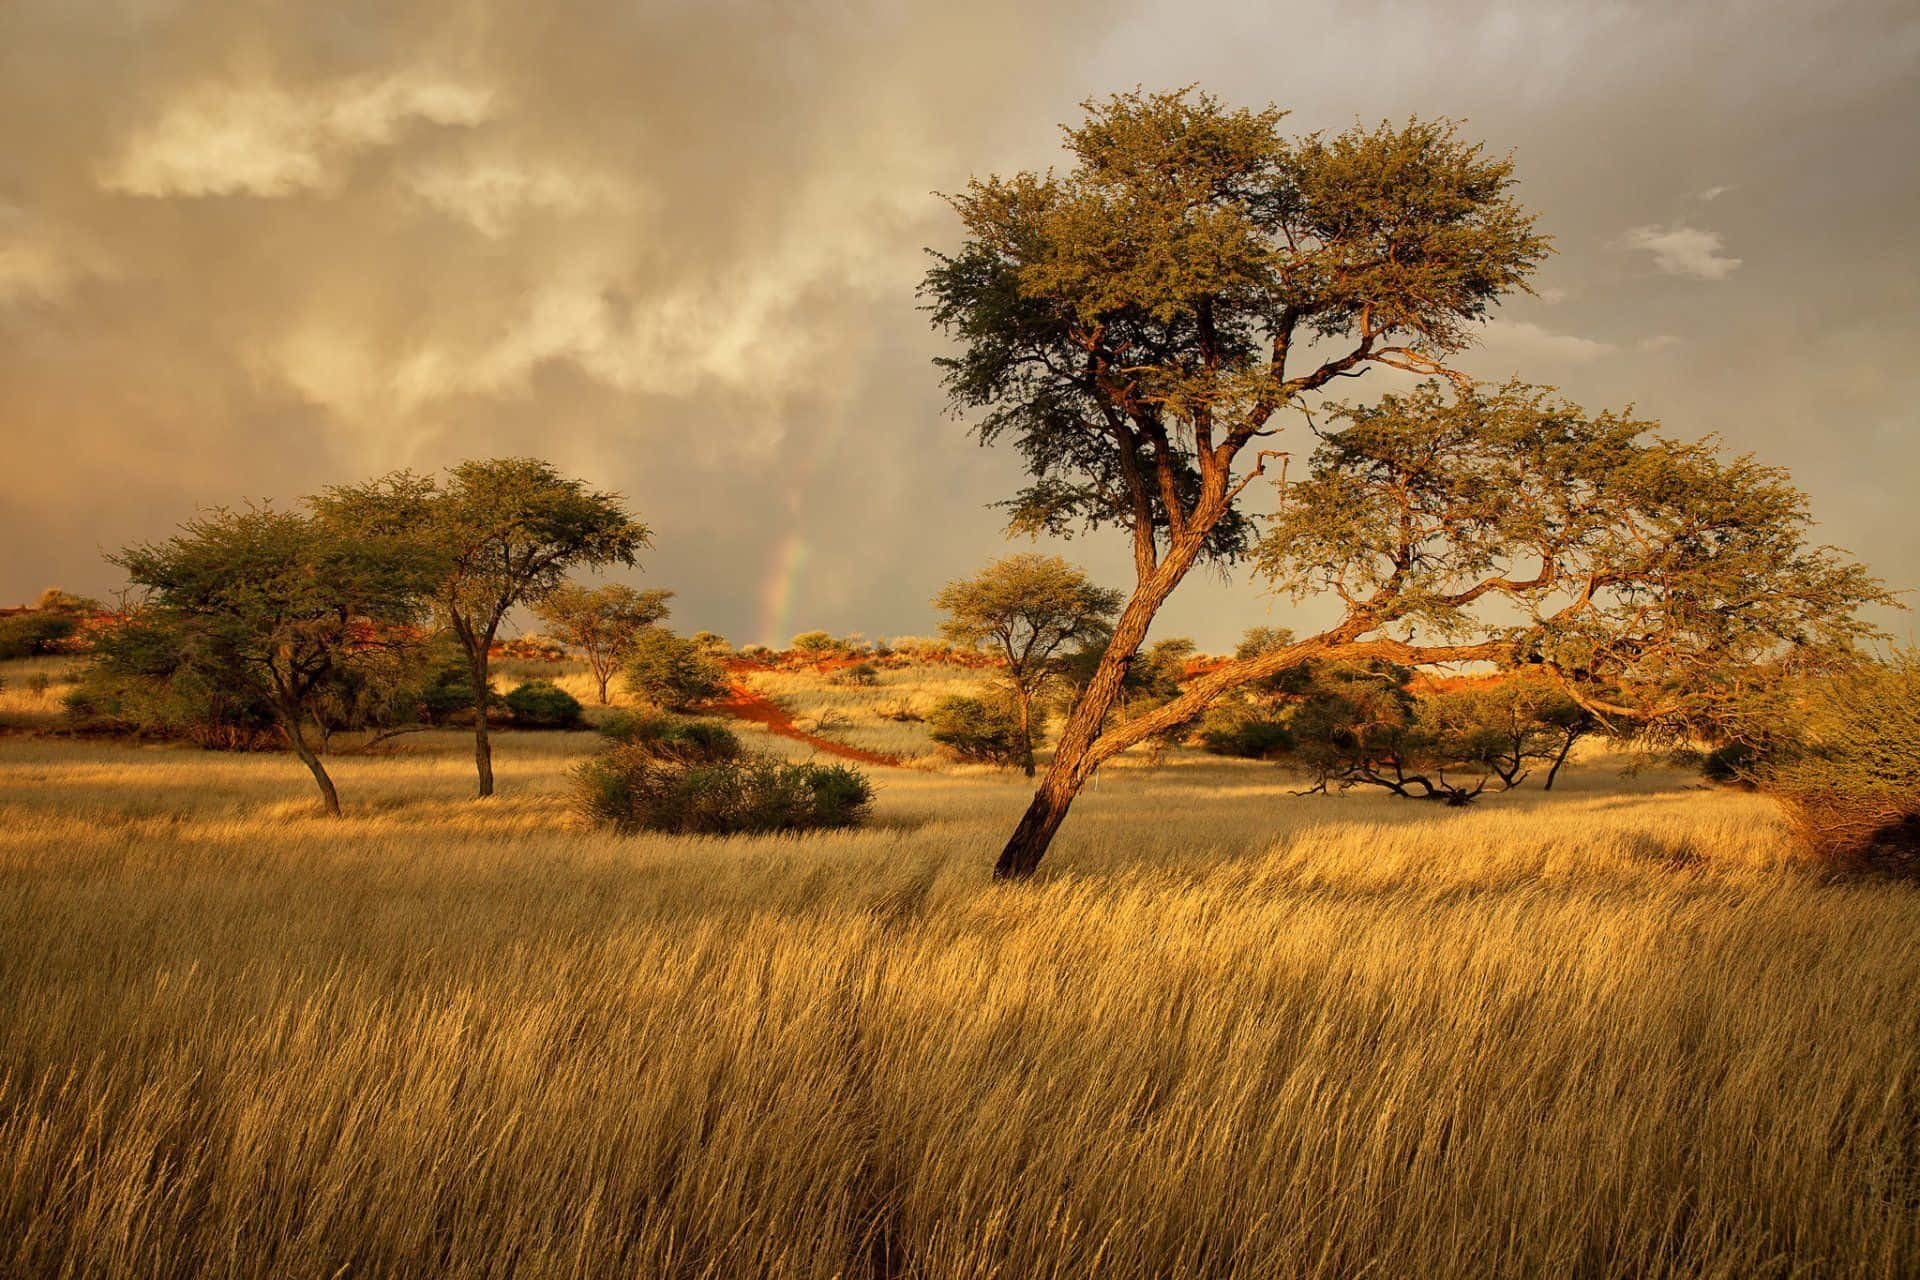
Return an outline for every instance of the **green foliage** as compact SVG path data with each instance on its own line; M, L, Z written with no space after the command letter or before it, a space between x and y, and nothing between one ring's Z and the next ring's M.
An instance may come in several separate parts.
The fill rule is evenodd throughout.
M846 766L783 762L762 756L699 764L663 759L638 743L616 745L583 764L575 773L578 801L590 820L626 834L643 830L671 833L719 835L805 831L858 826L870 815L873 794L871 784L858 771Z
M517 727L529 729L572 729L581 725L582 705L569 693L548 681L531 681L520 685L506 695L505 702Z
M1203 749L1213 754L1250 759L1277 759L1288 753L1295 745L1294 735L1285 722L1257 708L1243 704L1216 706L1202 720L1199 736Z
M61 644L75 634L78 625L76 617L69 612L43 609L35 609L26 612L0 618L0 660L17 659L60 652Z
M1838 861L1869 861L1911 872L1920 871L1920 651L1907 648L1882 661L1862 662L1842 672L1781 688L1772 701L1772 748L1748 773L1763 790L1780 798L1811 850Z
M1045 674L1054 656L1069 644L1083 645L1104 640L1122 600L1120 593L1093 585L1084 573L1058 556L1024 553L1001 558L972 578L951 582L932 601L949 616L941 625L941 635L963 646L986 648L1002 661L1016 684Z
M1027 750L1018 709L1012 698L1003 691L991 691L984 697L948 696L937 703L926 717L930 737L961 760L1005 765L1021 760Z
M1512 165L1460 140L1446 121L1288 138L1279 110L1231 110L1204 92L1134 93L1086 103L1086 122L1065 132L1073 169L975 180L953 202L968 236L955 254L939 256L923 285L935 323L961 342L962 353L941 362L956 407L986 411L977 428L984 441L1012 438L1024 457L1033 483L1009 504L1016 530L1057 532L1115 523L1134 534L1137 563L1192 528L1212 558L1233 559L1250 545L1252 524L1221 498L1217 478L1280 407L1370 359L1421 369L1462 348L1499 296L1521 288L1548 248L1510 194ZM1290 377L1286 358L1313 338L1347 340L1318 367Z
M1790 649L1805 663L1841 657L1867 629L1855 616L1861 603L1887 599L1879 585L1834 550L1808 545L1805 499L1780 471L1658 435L1649 423L1613 414L1590 415L1533 387L1454 390L1428 384L1405 396L1387 395L1375 408L1341 408L1312 457L1308 474L1287 487L1257 551L1262 572L1278 587L1299 596L1336 595L1348 604L1348 620L1329 633L1341 643L1383 638L1403 661L1478 659L1547 666L1598 693L1678 722L1702 713L1716 700L1713 672L1749 669Z
M737 734L722 723L663 713L652 714L621 711L600 722L599 733L614 743L631 747L655 759L690 764L716 763L737 758L742 752Z
M811 655L822 655L838 651L841 645L831 634L823 630L813 630L797 634L790 640L790 648L799 653Z
M862 661L847 668L838 674L837 679L841 682L851 685L869 687L877 685L879 677L879 669L872 661Z
M723 695L728 687L724 670L706 654L698 644L659 626L646 628L637 639L623 669L628 687L636 694L669 711L686 711Z
M190 733L243 733L250 746L267 716L311 772L327 813L341 812L332 780L305 738L310 725L324 734L343 708L358 708L364 690L386 677L393 654L413 647L432 567L417 545L403 538L353 533L305 516L261 507L238 512L223 509L188 523L168 542L132 546L115 558L146 596L116 632L97 646L94 686L83 685L69 705L78 717L102 713L138 727L188 725Z
M581 481L561 476L550 464L530 457L467 461L451 469L444 481L403 471L361 485L332 488L309 500L318 520L345 536L403 539L426 554L433 567L432 598L441 617L466 654L475 696L476 763L481 797L492 794L493 782L487 720L490 652L504 618L518 605L539 605L559 589L572 569L634 564L638 550L648 545L649 531L623 508L619 495L591 490Z
M269 700L208 677L206 672L177 659L175 638L162 630L146 627L137 618L103 633L78 682L62 698L68 724L80 732L130 734L145 738L185 740L207 750L250 751L271 749L282 742L279 719Z

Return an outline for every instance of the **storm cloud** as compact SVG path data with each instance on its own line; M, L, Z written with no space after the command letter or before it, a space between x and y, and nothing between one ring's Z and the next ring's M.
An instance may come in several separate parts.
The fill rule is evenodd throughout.
M1908 350L1920 336L1919 174L1920 25L1906 5L1491 5L985 4L567 3L171 3L161 0L13 0L0 20L0 425L10 472L0 483L0 601L52 584L103 594L117 579L99 552L166 531L201 505L295 496L391 467L437 468L466 457L530 452L628 496L657 534L640 580L679 590L677 622L755 641L813 626L887 634L928 629L932 590L1003 548L995 501L1013 488L1016 466L948 417L931 359L942 348L913 297L926 246L952 244L956 224L937 195L979 174L1058 162L1056 126L1090 93L1198 82L1232 101L1289 107L1303 130L1412 114L1453 116L1517 163L1522 195L1557 241L1538 296L1503 310L1466 367L1556 384L1584 402L1622 405L1795 468L1835 540L1901 588L1920 580L1920 532L1909 507L1920 460L1920 376ZM1195 582L1162 625L1213 646L1284 613L1248 586ZM1086 540L1065 551L1120 581L1125 549Z

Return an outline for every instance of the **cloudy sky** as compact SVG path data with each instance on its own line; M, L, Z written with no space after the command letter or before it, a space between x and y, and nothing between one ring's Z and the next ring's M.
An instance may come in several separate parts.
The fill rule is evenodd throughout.
M1445 114L1517 162L1522 194L1557 243L1536 297L1507 306L1463 367L1554 384L1590 406L1621 405L1788 465L1813 496L1823 532L1901 589L1920 581L1920 11L1910 3L1460 3L965 3L373 0L6 0L0 13L0 517L0 603L55 585L104 594L118 581L101 551L165 532L200 506L297 495L394 467L436 468L467 457L529 452L627 496L658 533L638 581L679 589L678 624L760 641L812 626L886 634L931 630L930 593L1008 546L990 502L1017 487L1017 468L948 417L931 359L941 349L913 298L926 247L955 242L954 219L933 193L1059 157L1057 128L1089 94L1197 83L1238 104L1287 106L1301 130ZM1250 623L1287 619L1250 584L1209 579L1186 586L1160 628L1219 648ZM1110 581L1125 580L1126 548L1105 537L1062 548Z

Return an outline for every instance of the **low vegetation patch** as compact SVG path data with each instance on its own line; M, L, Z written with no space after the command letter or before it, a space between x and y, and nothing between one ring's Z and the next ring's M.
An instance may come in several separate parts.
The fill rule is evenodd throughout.
M869 816L874 793L869 781L849 766L786 762L762 755L743 753L736 735L724 725L677 716L629 714L613 717L601 727L610 744L574 772L579 808L594 822L627 834L643 830L679 834L732 834L794 832L859 826Z

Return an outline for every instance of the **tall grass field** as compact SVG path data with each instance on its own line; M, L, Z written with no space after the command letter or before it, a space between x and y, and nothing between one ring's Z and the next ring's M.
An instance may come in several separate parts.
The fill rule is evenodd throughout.
M334 760L347 818L318 818L303 774L289 758L14 735L0 740L0 1269L6 1277L1071 1277L1908 1276L1920 1274L1920 889L1896 882L1835 878L1799 861L1769 801L1600 755L1572 766L1551 795L1529 787L1460 811L1370 795L1306 796L1272 767L1177 752L1160 766L1118 761L1081 800L1037 881L1008 888L987 873L1029 790L1005 773L878 769L875 824L830 837L709 839L606 835L573 816L566 774L592 748L589 734L500 734L500 797L471 801L471 742L454 732L411 736L385 754Z

